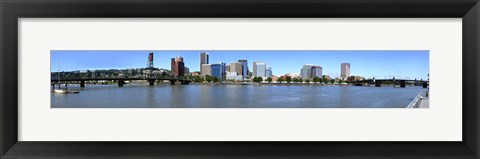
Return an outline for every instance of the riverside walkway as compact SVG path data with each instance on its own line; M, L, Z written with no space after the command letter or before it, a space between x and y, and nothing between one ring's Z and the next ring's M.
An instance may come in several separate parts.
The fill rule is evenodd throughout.
M428 89L426 90L422 90L415 98L407 107L408 108L429 108L429 94L428 96L429 91Z

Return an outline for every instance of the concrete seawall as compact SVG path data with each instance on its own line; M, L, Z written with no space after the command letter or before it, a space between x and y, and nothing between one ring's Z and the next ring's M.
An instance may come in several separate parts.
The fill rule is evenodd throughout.
M429 93L428 90L422 90L406 108L429 108L429 98L427 94Z

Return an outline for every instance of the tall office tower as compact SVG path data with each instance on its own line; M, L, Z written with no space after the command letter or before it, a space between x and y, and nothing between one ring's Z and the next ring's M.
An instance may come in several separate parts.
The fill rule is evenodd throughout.
M300 75L302 79L311 79L312 77L311 70L313 66L312 64L305 64L301 70L301 75Z
M239 75L242 75L242 67L243 69L242 63L238 62L235 62L230 64L230 70L228 71L232 72L236 72L238 76Z
M209 64L202 64L201 69L203 72L201 72L201 75L205 76L209 75L207 76L211 76L211 65Z
M257 77L256 70L256 63L258 62L253 62L253 74L252 72L253 76L253 77Z
M324 69L320 66L313 66L312 69L311 73L312 71L312 76L311 76L312 78L317 77L323 78L322 77L322 69Z
M350 75L350 63L341 63L341 78L342 80L346 80Z
M200 55L200 72L204 72L202 70L202 65L205 64L209 64L209 54L206 52L202 52Z
M219 79L224 79L226 76L226 68L225 63L220 63L216 64L211 64L211 76L213 77L217 77Z
M176 77L180 77L184 76L185 72L185 68L183 58L184 57L178 56L175 58L171 58L171 71L173 76Z
M266 74L267 79L268 77L272 78L273 76L272 70L270 66L266 66L266 72L265 70Z
M227 64L225 68L226 72L230 72L230 64Z
M253 77L266 77L266 64L263 62L254 62L253 69Z
M248 76L248 64L247 60L238 60L238 63L239 61L242 65L242 75L245 80Z
M175 75L177 71L176 72L177 66L176 65L175 58L171 58L171 75L175 77Z

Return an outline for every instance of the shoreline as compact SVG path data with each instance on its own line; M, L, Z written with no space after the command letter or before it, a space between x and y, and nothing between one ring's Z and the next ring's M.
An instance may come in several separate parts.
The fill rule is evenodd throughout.
M331 84L311 83L250 83L252 82L244 83L240 82L230 83L220 83L222 82L215 83L209 82L211 83L203 83L193 82L187 85L204 85L208 86L227 85L235 85L256 86L353 86L355 85L349 84ZM93 86L91 85L108 86L115 86L118 84L116 83L111 82L113 83L108 82L110 83L85 83L86 87L88 85ZM148 86L150 84L147 82L127 82L123 85L125 86L130 85L144 85ZM158 83L153 84L156 85L171 85L171 83L169 82L162 82ZM399 88L401 87L390 85L384 85L380 87L392 87ZM75 83L68 83L69 86L74 86L79 85L81 84ZM355 86L357 87L376 87L374 86ZM66 84L64 83L60 85L63 87ZM406 86L409 87L419 87L417 86Z

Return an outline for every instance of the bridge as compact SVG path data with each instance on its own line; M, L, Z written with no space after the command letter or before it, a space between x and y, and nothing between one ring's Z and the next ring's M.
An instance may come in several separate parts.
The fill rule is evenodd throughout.
M85 87L85 81L116 81L119 87L122 87L125 83L125 81L143 80L148 81L150 86L154 85L155 81L160 80L166 80L170 81L171 85L188 85L191 81L187 79L183 78L176 78L169 76L162 76L158 77L102 77L94 78L96 77L84 78L78 78L80 77L72 78L63 78L59 79L57 78L53 78L51 79L52 87L55 83L64 82L66 86L68 81L69 82L78 82L80 85L80 87Z
M410 84L416 86L422 86L423 88L427 88L429 84L429 81L420 80L402 79L394 79L396 78L388 79L378 79L372 78L374 79L369 79L360 81L350 82L348 83L352 83L356 86L366 86L373 85L376 87L380 87L383 85L393 85L394 87L398 85L399 87L404 88L405 88L407 84Z

